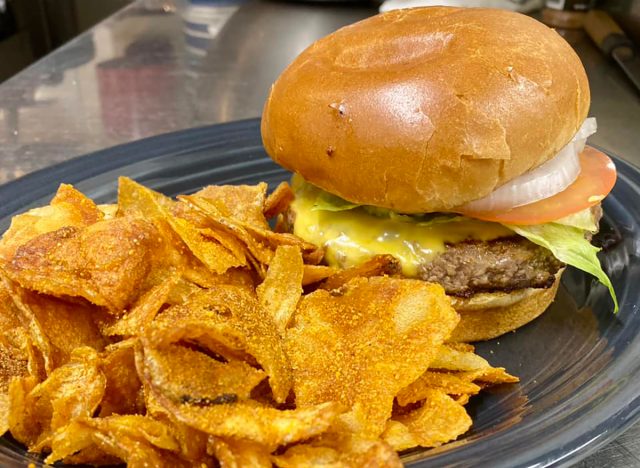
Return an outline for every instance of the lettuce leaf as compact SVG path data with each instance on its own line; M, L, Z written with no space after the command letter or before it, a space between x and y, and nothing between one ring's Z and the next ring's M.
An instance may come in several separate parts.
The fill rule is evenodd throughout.
M618 312L618 304L614 288L610 280L602 268L596 254L600 250L591 244L584 236L584 230L579 228L555 223L525 226L505 224L505 226L532 242L550 250L557 259L569 265L573 266L594 276L604 285L608 288L614 303L614 312Z
M597 226L591 207L583 210L553 221L553 223L565 225L575 227L587 231L594 233L598 231L598 224Z
M361 205L352 203L328 192L318 189L318 195L314 202L312 209L314 211L344 211L356 208Z

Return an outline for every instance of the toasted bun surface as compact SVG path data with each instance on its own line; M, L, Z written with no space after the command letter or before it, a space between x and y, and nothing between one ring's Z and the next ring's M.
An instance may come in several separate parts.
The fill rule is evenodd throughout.
M550 288L544 289L531 289L516 291L511 293L481 294L472 297L468 300L461 300L453 298L452 305L460 315L460 321L448 341L461 342L468 342L488 340L514 330L528 323L543 313L554 300L564 268L556 274L556 280Z
M556 32L528 16L500 10L429 7L387 12L341 29L310 46L282 74L272 88L263 112L262 135L265 148L274 160L318 186L353 202L379 206L407 213L444 211L487 195L498 186L553 157L570 140L587 116L590 98L586 74L580 60L569 45Z

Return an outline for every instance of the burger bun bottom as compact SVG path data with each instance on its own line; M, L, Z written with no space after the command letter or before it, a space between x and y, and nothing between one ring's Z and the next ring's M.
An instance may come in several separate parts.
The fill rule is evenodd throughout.
M481 293L465 299L452 297L452 305L460 315L461 320L448 340L452 342L469 342L490 340L522 326L533 320L543 313L554 300L564 268L557 272L553 286L545 289L529 289L519 290L508 293Z

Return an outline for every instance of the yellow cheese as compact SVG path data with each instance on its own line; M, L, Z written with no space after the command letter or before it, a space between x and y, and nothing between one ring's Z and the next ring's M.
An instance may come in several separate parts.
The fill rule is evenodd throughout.
M459 217L447 222L434 223L420 222L408 216L378 216L371 214L363 206L341 211L327 211L313 208L321 190L295 179L293 185L296 192L296 198L292 205L295 215L294 234L314 244L324 246L326 253L325 258L330 266L350 267L358 265L375 255L391 254L400 261L405 277L417 277L419 265L427 263L436 255L445 251L445 243L456 243L466 240L478 240L485 241L507 236L513 236L513 232L500 224Z

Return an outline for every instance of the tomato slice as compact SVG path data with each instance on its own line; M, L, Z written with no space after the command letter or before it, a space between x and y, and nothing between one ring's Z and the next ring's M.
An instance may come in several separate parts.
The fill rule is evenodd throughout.
M587 145L580 156L581 172L576 180L565 190L551 197L529 204L507 210L486 212L478 211L459 211L463 215L483 220L503 223L529 225L550 222L580 211L600 203L613 188L617 177L616 169L612 160L605 154Z

